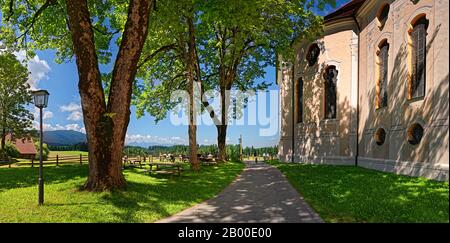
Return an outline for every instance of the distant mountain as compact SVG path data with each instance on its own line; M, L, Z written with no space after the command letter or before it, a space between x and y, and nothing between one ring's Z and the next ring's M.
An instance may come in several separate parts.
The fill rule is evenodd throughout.
M54 131L44 131L44 137L43 141L47 144L53 146L63 146L72 145L80 143L86 143L87 141L86 134L80 132L69 130L58 130Z
M175 144L166 144L162 143L142 142L133 142L129 143L126 143L127 146L134 146L139 147L146 148L154 146L158 146L167 147L173 146Z

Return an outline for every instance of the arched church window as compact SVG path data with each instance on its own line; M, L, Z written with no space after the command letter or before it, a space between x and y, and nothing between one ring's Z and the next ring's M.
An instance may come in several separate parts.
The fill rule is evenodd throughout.
M428 24L428 20L423 16L416 21L415 21L410 32L410 51L411 69L411 73L409 85L409 99L421 97L425 96L426 80L426 39Z
M303 79L301 78L299 78L297 82L296 88L297 100L297 123L299 123L303 122Z
M335 66L331 66L327 67L324 74L325 84L325 114L324 118L327 119L335 119L337 114L337 80L338 72Z
M389 47L389 43L385 40L383 41L382 41L378 47L377 55L378 59L378 75L376 91L377 91L377 108L379 108L387 106L387 100L388 96L387 92L388 72L388 65Z

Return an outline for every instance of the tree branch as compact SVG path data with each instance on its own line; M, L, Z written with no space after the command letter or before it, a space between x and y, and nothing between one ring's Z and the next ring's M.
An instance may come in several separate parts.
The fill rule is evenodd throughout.
M175 49L176 45L175 43L167 45L161 47L149 55L145 57L143 61L139 64L137 68L140 69L143 64L144 64L153 58L158 54L162 52L164 52Z
M209 79L212 77L219 75L219 72L216 72L212 73L208 75L206 75L204 80L209 82Z
M93 29L101 34L105 35L109 35L111 36L116 34L120 32L120 30L117 30L113 32L110 32L106 31L106 32L98 28L94 25L93 24Z
M183 73L179 73L181 74L178 74L171 78L169 82L171 84L173 84L176 79L182 77L186 75ZM181 89L182 84L185 84L185 82L181 82L177 87L177 89Z
M57 0L47 0L36 12L33 16L33 17L30 23L28 24L27 24L25 32L23 33L15 39L17 40L21 38L26 35L33 26L37 20L40 15L49 7L57 4Z
M9 5L9 14L6 19L7 22L9 22L11 17L12 17L13 13L14 13L13 11L14 1L12 0L10 0Z

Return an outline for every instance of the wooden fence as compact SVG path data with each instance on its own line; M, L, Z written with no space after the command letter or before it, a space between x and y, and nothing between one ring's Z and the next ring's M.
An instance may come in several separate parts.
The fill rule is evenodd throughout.
M58 155L50 156L45 160L43 161L43 165L55 165L57 166L67 164L81 164L79 165L87 164L89 160L87 155L81 155L83 154L77 155L62 155L56 154ZM38 166L39 166L39 160L32 160L29 162L21 162L18 164L23 165L31 165L31 167Z
M89 163L88 155L81 155L83 154L75 155L62 155L51 153L53 154L43 161L43 165L55 165L57 166L67 164L79 164L81 165ZM135 162L139 162L143 163L150 162L148 163L159 162L172 162L171 158L164 156L154 156L151 155L147 156L124 157L124 163L130 162L134 163ZM39 160L31 160L27 161L21 161L16 164L21 166L25 165L33 167L35 166L39 166ZM187 162L188 158L183 156L174 156L174 162Z

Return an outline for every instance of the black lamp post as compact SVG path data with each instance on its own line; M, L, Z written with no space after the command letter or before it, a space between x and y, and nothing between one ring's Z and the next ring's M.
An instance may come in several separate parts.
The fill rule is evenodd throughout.
M43 170L43 148L42 150L43 144L43 115L42 110L47 107L48 103L48 98L49 94L48 91L44 90L39 90L37 91L33 91L34 102L35 106L39 108L40 112L40 153L39 160L40 158L39 171L39 184L38 205L42 205L44 201L44 191Z

